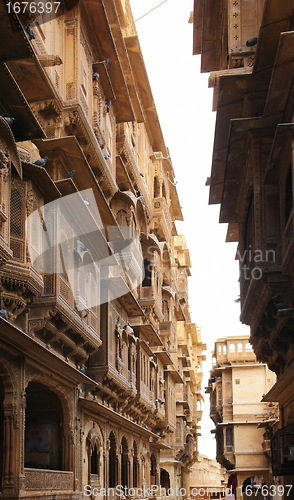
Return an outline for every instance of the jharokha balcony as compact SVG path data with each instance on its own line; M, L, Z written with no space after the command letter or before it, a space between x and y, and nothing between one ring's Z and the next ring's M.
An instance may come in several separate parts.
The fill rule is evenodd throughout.
M64 276L49 274L44 276L44 291L42 296L35 300L29 311L29 329L30 333L43 344L52 349L61 356L79 366L86 362L90 354L94 353L102 343L98 332L99 322L99 307L94 307L90 309L85 307L83 310L77 311L75 307L75 303L72 291L68 282Z

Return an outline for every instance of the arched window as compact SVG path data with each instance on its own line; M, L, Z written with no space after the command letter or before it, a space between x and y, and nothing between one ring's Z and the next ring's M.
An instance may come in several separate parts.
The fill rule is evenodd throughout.
M109 436L109 484L109 488L115 488L117 485L117 463L116 446L116 442L115 437L113 432L111 432Z
M94 448L92 451L91 458L91 464L90 468L91 470L91 474L100 476L100 451L97 445L97 443L95 443Z
M142 287L150 287L152 282L152 266L151 262L147 257L145 260L144 258L143 266L144 278L142 283Z
M169 309L168 302L167 300L163 300L162 303L162 309L164 320L165 321L169 321Z
M63 451L62 447L63 439L63 413L61 404L57 395L43 384L35 382L30 382L26 390L25 435L25 448L24 463L25 467L40 469L63 470Z
M151 460L150 477L150 486L155 485L157 485L157 463L156 458L154 454L152 454L151 456Z
M157 178L158 177L154 177L154 198L156 198L160 197L160 187L159 182Z
M223 354L226 355L227 353L227 349L226 345L223 345Z
M88 464L89 484L99 484L100 476L100 467L101 463L100 450L100 444L99 433L97 428L94 423L92 428L89 432L87 436L88 454Z
M236 349L235 344L231 343L229 346L229 351L230 353L234 353Z
M161 469L160 472L160 485L161 487L166 489L166 493L170 488L170 477L169 473L165 469Z
M133 453L134 451L133 458L133 487L136 488L138 487L139 481L139 467L138 450L136 441L134 441L133 444Z
M238 352L243 352L243 344L242 343L238 343L238 344L237 348Z
M116 215L117 222L119 226L128 226L127 212L124 210L122 209L117 212L117 217Z
M125 437L123 437L121 443L121 451L122 449L121 456L121 484L124 488L128 488L129 486L129 465L128 446L127 441Z
M222 352L222 349L220 344L218 347L218 352L221 356Z
M252 347L250 343L247 343L245 349L246 347L246 351L251 351L252 349Z
M228 427L226 430L226 444L227 448L229 446L233 446L233 432L232 428Z

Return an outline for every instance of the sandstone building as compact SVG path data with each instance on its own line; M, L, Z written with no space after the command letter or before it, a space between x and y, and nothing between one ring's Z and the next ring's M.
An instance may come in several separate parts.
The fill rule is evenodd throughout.
M269 425L278 420L278 411L275 405L261 402L262 397L273 385L275 381L275 374L270 371L265 363L258 363L250 344L248 336L230 336L222 339L217 339L213 356L213 365L210 375L209 384L205 391L210 394L210 415L216 426L215 430L216 444L216 458L228 471L228 485L232 487L237 498L242 498L240 487L244 487L244 493L248 483L254 488L257 482L271 485L270 451L269 442L265 437L264 425Z
M0 260L0 494L1 498L52 499L116 498L116 487L133 488L132 497L146 498L151 485L188 487L191 466L198 458L197 437L200 421L202 345L200 331L191 321L188 300L189 254L184 237L177 234L175 221L183 219L175 185L173 166L162 134L128 0L63 1L54 15L29 9L20 12L1 1L0 86ZM143 267L145 272L142 284L135 281ZM65 199L76 200L67 206Z
M258 360L266 363L277 375L277 382L263 400L270 402L280 402L280 422L271 431L272 466L274 478L281 477L284 485L294 484L294 408L293 333L294 329L293 274L293 101L293 20L294 0L234 0L228 2L205 0L195 0L194 25L194 54L201 54L202 71L210 72L209 85L214 88L214 108L217 113L210 183L210 204L220 204L220 222L229 223L227 241L238 241L238 256L240 263L240 281L241 321L251 326L250 342Z
M199 453L198 461L192 468L192 472L190 478L190 494L192 499L211 498L221 498L224 494L226 471L215 459L212 459L205 455Z

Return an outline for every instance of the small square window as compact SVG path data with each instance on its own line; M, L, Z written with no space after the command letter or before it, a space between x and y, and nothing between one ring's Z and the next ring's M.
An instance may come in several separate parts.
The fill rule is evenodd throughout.
M240 379L235 379L235 384L240 384Z

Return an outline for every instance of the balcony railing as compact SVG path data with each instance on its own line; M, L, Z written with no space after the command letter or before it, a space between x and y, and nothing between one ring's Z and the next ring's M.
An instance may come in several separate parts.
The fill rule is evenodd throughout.
M60 490L73 491L73 472L69 471L57 471L53 470L33 469L29 469L25 469L25 479L24 486L26 491L37 491L42 490L46 491L55 490Z

